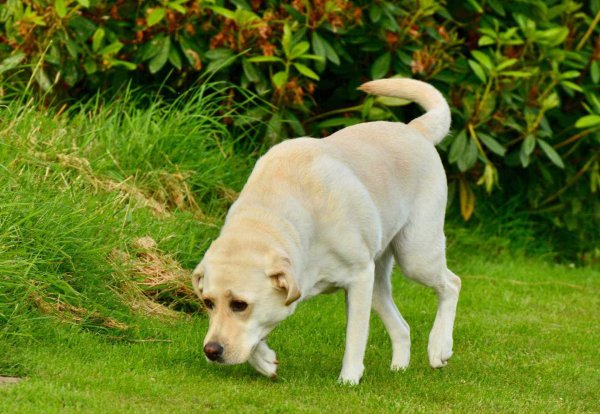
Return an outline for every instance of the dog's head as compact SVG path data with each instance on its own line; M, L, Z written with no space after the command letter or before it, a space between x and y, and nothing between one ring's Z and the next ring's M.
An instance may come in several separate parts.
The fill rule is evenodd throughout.
M267 245L259 243L234 244L223 240L217 240L209 249L201 262L193 272L192 281L195 292L205 304L210 319L208 331L204 340L204 351L208 360L225 364L237 364L246 362L258 343L271 332L276 325L292 313L295 307L295 302L301 295L294 277L290 260L284 252Z

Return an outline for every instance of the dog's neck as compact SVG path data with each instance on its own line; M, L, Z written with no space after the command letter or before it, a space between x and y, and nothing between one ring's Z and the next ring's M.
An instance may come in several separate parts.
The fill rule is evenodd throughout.
M248 235L247 242L252 243L259 240L261 244L267 243L287 254L292 260L293 269L299 271L304 264L297 262L305 256L308 246L305 229L300 229L294 224L299 221L294 219L294 215L287 216L279 210L277 215L269 207L253 204L239 203L239 199L231 208L221 232L221 237L225 236L231 232ZM298 211L293 214L297 215Z

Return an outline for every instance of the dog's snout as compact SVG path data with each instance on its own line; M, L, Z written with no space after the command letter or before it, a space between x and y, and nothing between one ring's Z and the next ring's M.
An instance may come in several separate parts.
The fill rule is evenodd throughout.
M222 357L223 352L224 350L223 346L219 343L215 342L208 342L204 347L204 352L208 359L212 361L214 361Z

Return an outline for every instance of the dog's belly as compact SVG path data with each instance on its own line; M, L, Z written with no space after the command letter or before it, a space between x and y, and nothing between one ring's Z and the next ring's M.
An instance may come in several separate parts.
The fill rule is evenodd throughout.
M327 280L319 280L308 292L303 299L307 299L311 298L320 294L330 294L335 292L342 288L337 283L333 283Z

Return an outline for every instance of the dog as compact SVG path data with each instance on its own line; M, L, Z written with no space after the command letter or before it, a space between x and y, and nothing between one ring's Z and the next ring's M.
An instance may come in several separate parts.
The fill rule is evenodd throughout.
M261 374L275 378L277 367L276 353L267 346L266 338L277 324L294 312L298 303L319 294L344 289L346 294L347 324L345 351L339 382L353 385L359 383L364 371L363 361L367 342L371 306L381 318L390 337L393 351L391 370L408 368L410 356L410 330L392 299L390 277L394 258L405 276L433 289L438 297L437 313L429 337L428 348L429 364L435 368L444 367L452 354L454 323L461 281L446 265L444 226L447 186L443 165L434 146L447 135L451 122L450 109L442 94L430 84L411 79L391 78L366 82L359 89L370 94L408 99L421 105L427 112L408 123L376 121L350 126L322 139L304 137L287 140L273 147L259 160L235 203L231 206L219 236L211 245L192 275L192 285L208 311L210 321L204 344L204 353L209 361L224 364L250 363Z

